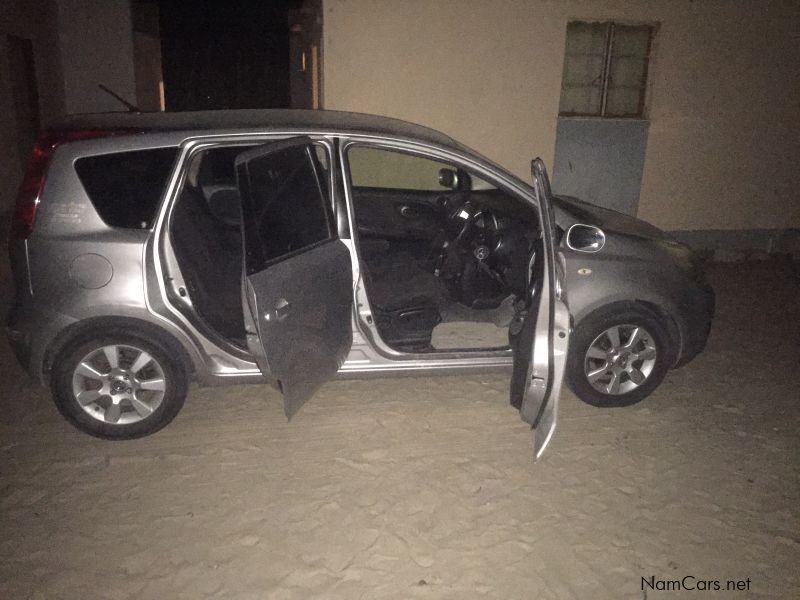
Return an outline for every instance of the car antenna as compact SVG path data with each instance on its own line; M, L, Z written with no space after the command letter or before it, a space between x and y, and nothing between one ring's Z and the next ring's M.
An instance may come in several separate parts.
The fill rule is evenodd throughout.
M99 88L117 100L121 103L127 108L129 112L141 113L141 110L136 106L127 101L122 97L106 86L102 84L98 84Z

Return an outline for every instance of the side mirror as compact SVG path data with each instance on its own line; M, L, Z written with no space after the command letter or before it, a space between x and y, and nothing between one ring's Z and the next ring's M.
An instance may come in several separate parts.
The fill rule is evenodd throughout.
M570 249L582 252L593 253L599 252L605 246L606 237L603 231L599 227L582 224L573 224L566 233L566 244Z
M457 172L454 170L446 168L439 169L438 177L438 181L440 185L446 188L453 190L457 189L459 184L459 178Z

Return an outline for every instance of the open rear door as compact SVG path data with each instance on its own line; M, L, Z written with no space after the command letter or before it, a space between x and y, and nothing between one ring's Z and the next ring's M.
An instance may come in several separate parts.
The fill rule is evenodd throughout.
M530 262L528 295L519 306L510 330L510 338L514 356L514 366L511 384L511 404L519 409L522 420L530 424L534 432L535 457L539 458L552 437L556 425L557 405L565 366L570 328L570 320L563 283L564 279L563 259L557 254L556 233L552 209L549 180L543 162L538 158L532 162L533 185L541 217L542 241Z
M285 413L290 419L322 384L333 377L349 352L352 342L351 314L353 291L351 261L348 249L337 237L330 196L329 177L317 156L318 148L305 136L264 145L241 154L236 160L237 181L241 197L245 261L243 285L243 301L248 345L263 373L278 381L284 397Z

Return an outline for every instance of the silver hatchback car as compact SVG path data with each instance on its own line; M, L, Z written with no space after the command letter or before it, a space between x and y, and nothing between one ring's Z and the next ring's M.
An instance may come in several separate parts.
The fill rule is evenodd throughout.
M552 197L544 166L535 159L530 185L438 131L387 118L326 111L225 111L200 113L112 114L77 116L64 120L39 138L18 198L9 243L16 293L7 332L21 364L35 377L49 386L60 412L79 429L101 438L124 439L148 435L167 425L182 407L190 378L202 384L271 383L281 390L290 419L325 381L337 377L509 368L511 403L534 431L535 456L539 456L554 432L561 379L567 367L573 388L590 404L628 405L650 393L669 368L700 352L708 331L714 299L686 250L649 225L568 199ZM581 347L567 352L572 323L567 301L568 289ZM580 292L576 310L572 287Z
M147 435L168 424L182 407L190 377L205 385L271 381L281 389L289 418L326 381L334 377L419 371L457 372L472 368L512 367L511 402L535 431L535 452L539 456L553 432L570 328L546 174L540 161L533 164L534 186L524 183L442 134L403 122L347 113L283 111L235 111L214 113L116 114L74 117L59 124L39 140L19 196L11 234L10 250L17 291L8 331L21 363L50 387L59 410L73 425L94 436L116 439ZM510 333L511 341L470 344L464 328L484 324ZM452 328L434 341L434 329L447 322Z

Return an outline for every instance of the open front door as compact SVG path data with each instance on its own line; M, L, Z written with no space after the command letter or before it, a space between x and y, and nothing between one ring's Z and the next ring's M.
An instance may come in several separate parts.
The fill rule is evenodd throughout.
M241 197L245 260L243 288L243 299L248 345L263 373L279 382L284 398L285 413L290 419L324 382L333 377L349 352L352 342L351 313L353 293L351 261L348 249L337 237L330 198L329 177L316 153L322 149L305 136L268 144L242 154L236 158L237 181Z
M552 209L550 185L543 162L537 158L532 163L533 185L541 216L542 242L531 259L528 296L519 308L509 331L514 358L514 365L511 384L511 404L520 410L521 419L533 426L535 457L539 458L552 437L556 425L557 405L565 366L569 335L570 319L563 285L564 277L562 258L556 253L555 226Z

